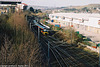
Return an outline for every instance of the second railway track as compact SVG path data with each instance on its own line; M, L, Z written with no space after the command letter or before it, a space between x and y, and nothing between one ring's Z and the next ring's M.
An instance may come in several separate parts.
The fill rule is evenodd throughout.
M58 40L50 36L43 36L41 33L40 36L40 43L47 57L48 53L48 40L50 44L50 49L49 47L50 51L50 63L51 65L49 66L54 67L98 67L98 57L95 57L91 54L86 53L88 52L83 51L80 49L74 46L70 45L69 45ZM34 35L38 36L37 33L38 35L37 28L35 27L31 26L32 28L32 32L33 30L36 34Z

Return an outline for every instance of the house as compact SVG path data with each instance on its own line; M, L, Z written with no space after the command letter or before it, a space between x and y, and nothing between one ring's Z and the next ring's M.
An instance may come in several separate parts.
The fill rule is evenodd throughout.
M22 4L17 4L16 10L18 11L22 11L27 9L28 5L24 3L20 3Z
M0 10L1 14L12 12L15 12L15 8L19 2L20 5L21 1L22 0L0 0Z

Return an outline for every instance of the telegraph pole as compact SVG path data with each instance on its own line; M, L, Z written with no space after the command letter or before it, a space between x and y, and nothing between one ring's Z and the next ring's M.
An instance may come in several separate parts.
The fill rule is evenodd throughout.
M50 67L50 45L48 40L48 67Z
M38 42L40 42L40 28L38 26Z
M31 29L31 21L30 23L30 31Z
M72 27L71 28L71 46L72 44ZM72 26L72 22L71 25Z
M71 20L71 46L72 44L72 30L73 24L72 26L73 17Z

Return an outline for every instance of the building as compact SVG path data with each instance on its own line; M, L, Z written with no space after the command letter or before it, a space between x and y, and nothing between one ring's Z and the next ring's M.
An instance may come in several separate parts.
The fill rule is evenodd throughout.
M99 39L100 33L100 14L94 14L80 13L55 13L53 14L49 14L50 22L50 24L56 25L60 25L63 29L64 26L64 28L73 27L73 29L77 30L75 31L84 32L82 34L90 36L91 34L91 38L95 40L93 41L100 41L100 37Z
M7 4L12 5L10 4L15 5L18 3L21 3L21 0L0 0L0 4L4 5Z
M17 4L16 11L19 12L17 11L22 11L27 9L28 5L24 3L20 3L22 4Z
M9 7L14 6L14 8L17 4L21 4L21 0L0 0L0 7Z
M18 6L16 5L21 3L21 0L0 0L0 14L9 13L10 12L14 12L15 11L15 7Z

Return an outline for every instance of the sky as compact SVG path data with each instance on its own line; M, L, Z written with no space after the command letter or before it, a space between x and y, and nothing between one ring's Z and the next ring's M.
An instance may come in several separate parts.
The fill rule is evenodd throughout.
M40 6L44 6L57 7L70 6L77 6L81 5L94 4L100 4L100 0L22 0L23 2L29 5L35 5Z

